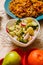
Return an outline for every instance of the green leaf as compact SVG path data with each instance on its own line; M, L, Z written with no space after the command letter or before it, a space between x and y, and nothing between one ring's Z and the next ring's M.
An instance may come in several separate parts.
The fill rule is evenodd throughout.
M16 23L18 25L21 21L19 18Z

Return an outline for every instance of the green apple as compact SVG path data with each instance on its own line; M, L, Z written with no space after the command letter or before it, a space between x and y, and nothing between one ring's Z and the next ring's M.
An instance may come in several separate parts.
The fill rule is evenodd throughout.
M11 51L13 52L9 52L5 57L3 61L2 65L20 65L21 57L16 51Z

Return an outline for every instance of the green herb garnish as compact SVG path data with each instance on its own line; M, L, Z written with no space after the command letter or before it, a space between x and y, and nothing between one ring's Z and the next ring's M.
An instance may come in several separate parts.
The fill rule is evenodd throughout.
M16 23L17 26L21 21L19 18Z

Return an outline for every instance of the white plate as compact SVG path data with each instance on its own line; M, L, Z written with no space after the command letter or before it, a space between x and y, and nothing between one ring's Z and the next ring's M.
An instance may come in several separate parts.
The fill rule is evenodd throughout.
M36 34L37 35L34 35L33 39L29 41L29 42L25 44L25 43L20 42L14 38L6 31L8 35L14 44L21 47L26 47L30 45L31 43L32 45L32 43L36 38L38 34L40 31L40 25L38 21L36 19L32 18L32 19L37 22L38 26L38 30ZM11 27L15 21L16 23L16 19L11 19L11 21L10 19L6 25L6 27L10 25ZM29 17L27 18L31 18L32 17ZM25 18L24 17L24 19L25 19Z

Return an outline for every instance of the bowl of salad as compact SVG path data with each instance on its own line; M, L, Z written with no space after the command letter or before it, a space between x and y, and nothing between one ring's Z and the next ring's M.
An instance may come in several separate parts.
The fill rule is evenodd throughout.
M6 25L6 31L8 35L12 41L13 42L15 43L13 44L17 44L15 45L22 47L26 47L30 45L36 38L40 30L40 26L39 22L35 19L31 17L29 17L22 19L20 19L16 20L18 19L13 19L9 20L7 24Z

